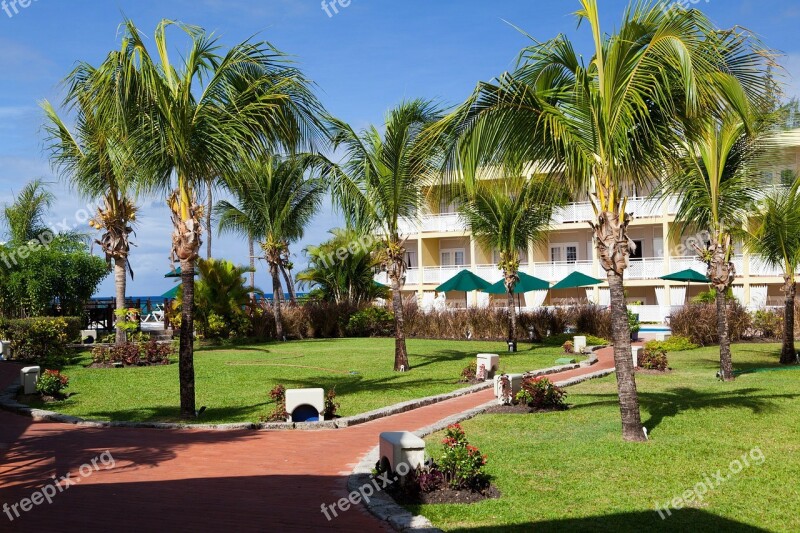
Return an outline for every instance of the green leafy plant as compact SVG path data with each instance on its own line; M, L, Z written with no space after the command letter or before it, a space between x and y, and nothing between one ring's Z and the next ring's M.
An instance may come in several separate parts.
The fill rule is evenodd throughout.
M699 348L699 346L686 337L679 335L675 335L664 341L650 340L645 345L645 349L655 351L662 350L666 352L671 352L691 350Z
M67 346L71 341L79 338L81 319L77 318L65 317L41 317L36 318L8 320L0 321L0 334L11 343L12 353L12 359L24 362L38 363L43 365L59 367L67 363L70 353Z
M562 409L566 408L566 404L564 400L567 394L563 389L557 386L545 377L536 377L534 378L527 378L523 380L520 391L517 395L518 402L534 409L542 409L553 408Z
M283 384L278 384L270 391L269 395L276 405L272 413L271 413L265 417L261 417L261 420L267 422L286 422L289 416L289 414L286 409L286 388Z
M487 457L481 453L479 449L469 444L463 429L459 424L452 424L446 429L445 436L442 442L443 446L443 454L438 464L445 479L450 487L457 490L466 489L473 490L479 490L488 485L489 477L484 470L486 463Z
M464 383L468 383L474 381L477 377L477 361L473 361L461 371L460 382Z
M45 370L38 380L36 387L37 392L47 396L58 397L62 396L62 391L68 387L69 383L69 378L64 374L56 370Z
M663 372L668 369L668 363L667 352L662 349L645 348L640 354L638 360L638 366L643 369L660 371Z
M357 312L351 316L348 322L347 329L348 335L355 337L386 337L394 335L394 316L392 312L387 309L380 307L371 307Z
M635 336L639 332L641 327L640 322L639 315L634 313L629 309L627 311L628 322L631 334Z

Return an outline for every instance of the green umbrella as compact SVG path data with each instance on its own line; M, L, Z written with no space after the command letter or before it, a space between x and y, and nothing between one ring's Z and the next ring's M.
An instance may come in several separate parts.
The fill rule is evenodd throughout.
M166 299L175 299L177 296L178 291L181 285L177 285L162 295L161 298Z
M579 272L574 272L553 286L552 289L569 289L597 285L602 283L602 281Z
M702 283L710 283L710 280L704 275L692 269L688 269L679 272L663 276L659 279L670 281L685 282L689 283L693 282Z
M549 290L550 286L549 282L529 275L523 272L518 273L520 280L516 285L514 291L515 294L523 294L531 291L544 290ZM484 292L490 294L506 294L505 280L500 280Z
M181 273L182 271L180 266L164 275L166 276L163 277L168 278L179 278L181 277Z
M449 292L454 291L465 292L465 301L468 300L466 293L477 290L487 290L492 286L490 283L468 270L463 270L435 289L436 292Z

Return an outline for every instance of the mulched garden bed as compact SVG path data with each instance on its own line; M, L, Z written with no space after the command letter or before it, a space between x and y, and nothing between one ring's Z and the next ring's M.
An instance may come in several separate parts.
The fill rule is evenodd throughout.
M17 394L17 401L22 404L27 405L33 402L37 401L41 401L46 404L54 403L58 403L63 401L69 398L70 394L66 394L55 396L36 394L24 395L26 394Z
M455 490L448 487L425 493L411 494L404 492L401 487L388 486L386 490L388 494L398 503L402 505L431 504L469 504L478 502L489 499L496 499L501 497L501 493L498 488L493 485L487 487L479 491L463 490Z
M569 408L556 408L534 409L524 404L506 405L498 405L500 404L489 407L484 413L487 414L523 414L544 413L556 411L563 411Z

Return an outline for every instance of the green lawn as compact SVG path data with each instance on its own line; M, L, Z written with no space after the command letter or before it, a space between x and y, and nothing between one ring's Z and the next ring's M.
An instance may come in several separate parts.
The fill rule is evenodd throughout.
M712 348L670 354L670 363L676 370L668 376L637 375L643 418L652 438L647 444L624 444L621 437L614 376L568 388L570 411L527 415L484 415L463 423L468 439L489 455L488 469L503 494L502 498L468 506L450 505L413 507L447 531L550 531L800 531L800 369L744 374L733 383L724 384L715 379L718 351ZM713 480L718 469L727 476L731 463L757 447L763 453L764 461L756 450L745 469L706 493L702 502L696 501L662 520L655 510L655 501L664 504L709 477ZM735 368L777 367L779 346L749 344L734 346ZM436 457L440 452L441 433L429 437L428 451Z
M512 373L553 366L562 349L521 344L519 353L509 356L497 351L505 347L504 343L414 340L407 341L412 372L393 373L394 339L340 339L299 341L227 348L203 348L195 351L196 388L197 406L208 406L199 423L256 421L274 408L267 393L279 382L290 388L322 387L328 390L335 385L343 416L354 415L403 401L449 392L466 385L457 383L462 369L480 352L501 353L501 368ZM68 366L65 371L71 380L68 391L73 395L67 400L46 408L72 415L99 420L176 421L179 399L178 364L162 367L111 369L85 369L91 361L87 353L76 365Z

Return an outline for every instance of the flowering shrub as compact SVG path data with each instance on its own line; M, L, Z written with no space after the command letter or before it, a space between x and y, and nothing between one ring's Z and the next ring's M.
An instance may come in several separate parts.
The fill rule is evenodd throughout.
M475 360L463 369L461 373L461 377L460 382L465 383L471 382L476 379L477 375L477 363Z
M668 366L667 352L662 349L652 348L654 347L649 348L645 347L640 354L638 360L638 366L644 369L650 370L665 371L667 370Z
M38 380L36 387L37 391L42 394L56 397L61 395L61 391L67 388L69 383L69 378L64 374L56 370L45 370Z
M107 347L97 346L92 351L93 362L97 364L121 363L125 366L140 366L163 365L169 364L169 359L174 353L174 347L170 344L159 343L153 339L146 343L140 343L128 342L124 344Z
M488 482L488 476L484 471L487 457L480 452L477 448L469 444L462 427L458 424L448 426L443 442L444 452L439 464L440 471L450 487L454 489L463 489L478 490L486 486Z
M336 400L336 395L335 386L327 392L325 399L325 406L324 417L327 419L332 419L335 417L340 405Z
M552 383L547 377L537 377L524 379L520 390L517 395L517 400L521 403L535 409L552 408L558 408L562 409L566 407L564 399L567 393L561 388Z
M289 415L286 409L286 389L284 385L280 384L272 389L269 394L270 398L276 403L276 407L272 413L266 417L262 417L262 421L271 422L285 422L288 418Z
M573 354L574 352L574 346L572 341L566 341L563 345L562 347L565 353L568 354Z

